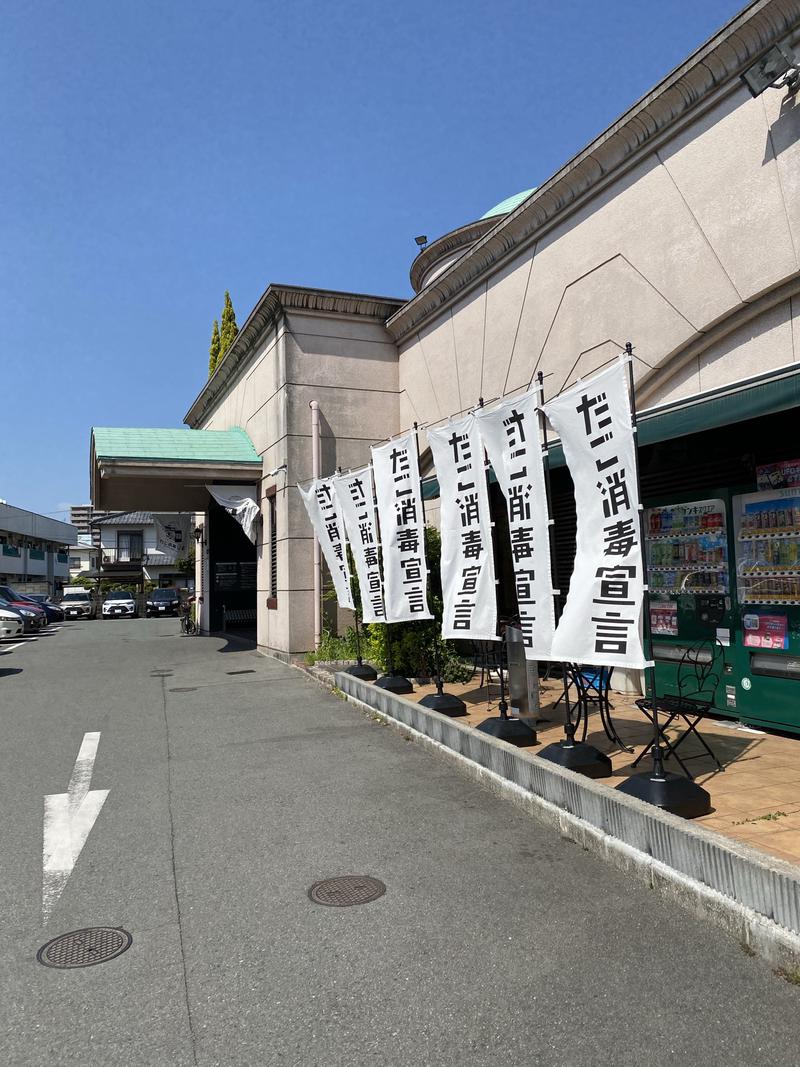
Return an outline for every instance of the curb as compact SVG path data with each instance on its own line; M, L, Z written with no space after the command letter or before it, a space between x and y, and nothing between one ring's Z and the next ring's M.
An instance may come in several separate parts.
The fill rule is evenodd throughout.
M688 910L724 929L747 949L779 968L800 969L800 868L702 828L595 781L549 763L436 712L347 675L313 667L304 670L320 684L338 689L349 701L409 735L430 750L448 758L461 772L517 805L540 822Z

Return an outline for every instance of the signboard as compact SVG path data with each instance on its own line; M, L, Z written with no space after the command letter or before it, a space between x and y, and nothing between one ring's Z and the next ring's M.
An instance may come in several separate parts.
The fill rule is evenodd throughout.
M744 613L743 618L743 642L746 647L786 650L789 646L787 616L752 613Z
M758 490L766 490L780 488L791 488L800 486L800 459L795 460L789 460L758 466L756 470L757 486Z

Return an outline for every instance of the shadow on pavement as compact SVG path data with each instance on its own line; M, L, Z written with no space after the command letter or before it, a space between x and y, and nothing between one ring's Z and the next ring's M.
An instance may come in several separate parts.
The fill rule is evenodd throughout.
M0 668L0 677L15 675L23 673L23 668Z

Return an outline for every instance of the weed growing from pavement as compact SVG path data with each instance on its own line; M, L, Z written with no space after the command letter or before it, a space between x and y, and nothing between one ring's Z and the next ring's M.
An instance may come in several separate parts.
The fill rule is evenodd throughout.
M733 821L732 825L741 825L755 823L761 821L776 821L783 817L786 817L786 813L782 811L777 811L755 817L737 821Z
M783 968L778 968L775 972L775 974L791 984L798 986L800 986L800 968L789 969Z

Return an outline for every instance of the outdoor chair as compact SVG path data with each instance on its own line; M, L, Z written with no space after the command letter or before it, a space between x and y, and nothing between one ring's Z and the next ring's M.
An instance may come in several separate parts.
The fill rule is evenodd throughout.
M474 640L472 644L473 658L473 675L477 670L481 671L480 688L484 687L484 676L490 684L493 671L499 676L501 661L505 670L505 661L502 657L504 647L502 641Z
M709 715L724 666L724 648L717 640L708 639L686 649L679 663L677 673L677 695L657 696L654 708L651 698L638 699L636 704L654 726L665 750L665 760L673 755L688 779L694 778L685 764L689 760L709 756L721 772L724 768L706 740L697 729L701 720ZM700 744L704 751L690 756L680 756L676 750L692 735ZM671 742L665 732L677 721L682 722L684 727L675 740ZM654 746L654 737L631 765L635 767ZM664 722L660 721L660 714L667 716Z
M633 751L621 739L611 716L610 687L614 667L572 664L568 666L568 680L570 687L574 687L577 695L576 702L578 709L577 727L583 721L582 741L586 740L588 725L588 715L592 705L596 706L599 712L602 726L608 739L627 751Z

